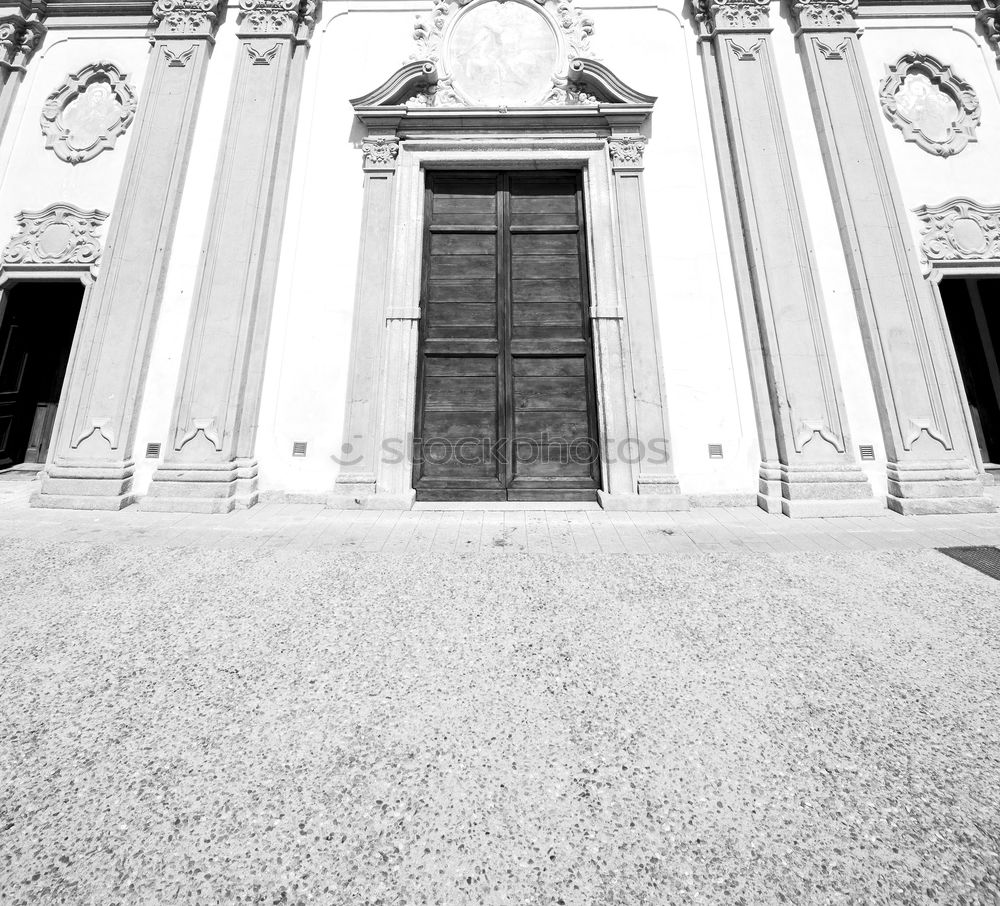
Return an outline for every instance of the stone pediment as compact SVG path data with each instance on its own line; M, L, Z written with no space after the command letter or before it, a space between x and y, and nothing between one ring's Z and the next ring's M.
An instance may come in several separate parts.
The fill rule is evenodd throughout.
M508 117L514 127L519 119L538 119L548 113L558 119L590 120L611 114L626 114L635 124L646 119L656 99L630 88L605 65L593 58L589 46L594 23L565 0L437 0L430 16L418 17L413 33L417 48L413 58L373 91L350 101L359 115L369 125L390 115L427 121L443 120Z

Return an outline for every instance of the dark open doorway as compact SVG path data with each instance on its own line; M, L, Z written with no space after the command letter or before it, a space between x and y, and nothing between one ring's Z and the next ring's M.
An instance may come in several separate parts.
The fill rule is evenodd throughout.
M944 279L941 284L941 294L982 458L988 471L1000 474L1000 359L1000 278L957 277Z
M0 323L0 469L23 463L45 463L60 395L82 302L84 287L80 282L39 282L20 283L6 290Z

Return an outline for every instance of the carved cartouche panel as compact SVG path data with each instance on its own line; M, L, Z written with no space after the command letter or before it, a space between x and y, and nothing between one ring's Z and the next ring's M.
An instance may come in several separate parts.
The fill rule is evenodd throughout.
M921 251L927 262L970 261L1000 261L1000 205L983 205L966 198L957 198L936 206L923 206L915 211L922 224Z
M109 215L97 210L85 211L68 204L54 204L41 211L23 211L17 217L19 230L8 243L3 255L5 265L41 265L66 264L89 265L95 264L101 254L101 244L95 233Z
M436 0L432 15L418 18L413 32L418 49L412 58L434 62L437 75L435 83L423 87L405 101L409 106L472 106L505 107L590 103L598 101L572 83L570 68L575 59L590 56L589 42L594 30L593 20L585 16L567 0L489 0L471 5L470 0Z
M905 55L887 69L887 75L881 84L880 100L886 116L893 125L902 132L905 140L913 142L929 153L945 156L957 154L971 141L976 141L975 131L980 121L980 103L972 86L959 77L948 67L932 56L916 52Z
M53 150L60 159L75 164L90 160L105 150L111 149L133 120L137 102L136 96L125 75L113 63L99 62L87 66L68 77L66 81L50 95L44 106L41 117L41 127L46 139L45 146Z

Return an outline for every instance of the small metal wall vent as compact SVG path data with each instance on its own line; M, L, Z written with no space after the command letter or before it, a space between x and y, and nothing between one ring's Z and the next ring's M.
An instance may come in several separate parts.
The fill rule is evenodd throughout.
M307 452L307 442L303 441L293 442L292 452L292 456L299 457L305 457Z
M723 449L722 444L708 444L708 454L710 459L723 459Z
M861 444L860 447L860 454L861 460L875 460L874 446L872 445Z
M996 580L1000 580L1000 550L991 546L970 546L966 547L960 547L938 548L938 551Z
M148 443L146 447L145 458L156 459L160 457L161 451L161 443L157 442L152 443Z

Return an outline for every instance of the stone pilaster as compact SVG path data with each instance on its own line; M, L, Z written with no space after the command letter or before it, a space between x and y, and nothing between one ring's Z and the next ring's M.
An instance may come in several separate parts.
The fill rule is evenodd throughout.
M301 76L314 3L295 0L241 0L237 55L203 252L181 367L181 375L164 458L141 505L142 509L218 513L257 503L257 466L254 453L264 363L274 296L274 274L280 247L289 166L301 89Z
M151 53L99 275L78 327L77 353L70 364L47 478L32 502L35 506L117 510L132 502L133 444L154 327L159 307L204 79L214 37L218 0L157 0L153 7L154 23Z
M0 136L4 134L18 88L23 80L27 64L45 33L46 0L8 0L0 3Z
M610 456L613 462L622 459L631 463L633 475L629 493L652 499L645 503L617 498L615 494L601 496L605 508L687 509L689 502L682 494L674 473L654 286L649 264L651 260L642 172L646 138L641 135L616 135L608 140L620 259L619 270L623 292L624 317L618 326L623 328L630 370L626 377L634 404L633 436L608 438L617 446Z
M919 262L860 47L854 13L858 0L799 0L793 10L799 26L797 38L841 234L879 410L888 465L889 507L901 513L985 512L992 509L975 468L967 436L957 376L951 367L943 315L930 287L919 272Z
M777 461L761 462L759 504L765 509L795 516L869 514L881 508L854 456L814 260L771 47L768 0L701 0L695 11L705 39L713 44L728 144L734 169L742 230L749 264L749 279L761 341L776 440Z
M372 506L372 495L389 491L386 487L376 488L380 457L379 395L387 385L379 371L384 343L393 341L397 346L404 341L400 335L418 324L401 316L387 319L389 281L387 243L391 241L394 191L399 144L394 135L371 135L362 142L364 184L358 272L350 358L351 363L343 442L339 456L340 468L328 506L336 507ZM412 495L412 482L407 475L405 482L393 481L390 496L406 493ZM385 438L388 442L405 447L413 441L409 438ZM394 393L409 383L403 379L395 386ZM413 318L420 319L418 309Z

